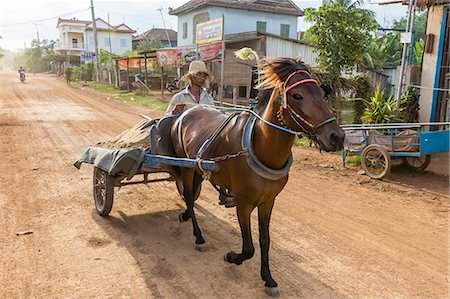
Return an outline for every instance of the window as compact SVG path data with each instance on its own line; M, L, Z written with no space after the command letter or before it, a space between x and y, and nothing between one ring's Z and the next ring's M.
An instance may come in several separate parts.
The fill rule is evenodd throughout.
M266 22L258 21L257 22L256 27L256 31L261 32L266 32L266 24L267 26Z
M247 96L247 86L239 86L238 89L238 97L242 98L246 98Z
M187 24L188 26L187 22L184 22L183 24L182 33L182 37L183 39L187 39Z
M195 44L196 42L197 24L205 22L210 20L209 13L205 12L207 13L203 13L195 15L194 14L193 21L193 43Z
M104 39L104 47L109 48L109 40L106 36Z
M120 47L127 47L127 40L125 38L121 38L120 41Z
M290 29L290 25L288 24L281 24L280 27L280 36L287 38L289 38Z
M75 38L73 38L72 41L72 47L74 48L78 48L78 40Z

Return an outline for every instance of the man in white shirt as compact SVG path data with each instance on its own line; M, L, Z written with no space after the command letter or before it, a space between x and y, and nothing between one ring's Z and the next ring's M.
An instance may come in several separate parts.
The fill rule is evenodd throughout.
M192 61L189 66L189 71L180 79L190 84L185 89L174 95L166 111L165 115L174 115L179 114L195 105L200 104L214 105L213 97L208 93L204 87L205 83L210 80L210 74L206 67L205 63L202 61Z
M201 61L192 61L189 66L189 71L180 79L190 84L185 89L174 95L166 111L165 115L177 115L198 104L214 105L214 98L208 93L204 87L205 82L210 80L210 74L206 67L205 63ZM233 198L229 191L221 188L220 188L219 204L229 208L234 207L235 205Z

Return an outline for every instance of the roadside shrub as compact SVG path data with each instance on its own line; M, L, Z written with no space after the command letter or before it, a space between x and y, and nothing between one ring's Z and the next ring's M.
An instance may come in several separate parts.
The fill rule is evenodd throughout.
M419 92L416 87L412 87L410 86L407 90L402 96L402 101L401 101L403 109L401 113L401 116L404 122L410 123L414 123L419 122Z
M71 80L74 81L78 81L80 77L80 68L76 66L74 66L73 68L72 66L72 71Z
M399 110L396 110L396 100L391 96L386 98L384 95L384 91L382 91L377 88L373 96L368 100L364 100L365 109L364 114L361 118L363 123L370 124L389 123L402 122L401 112L405 109L401 107Z

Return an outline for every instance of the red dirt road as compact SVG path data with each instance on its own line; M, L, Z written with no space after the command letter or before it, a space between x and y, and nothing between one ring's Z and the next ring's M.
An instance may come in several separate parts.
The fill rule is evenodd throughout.
M239 266L226 264L222 255L231 250L239 251L241 244L240 233L234 209L226 209L218 205L217 194L206 182L197 205L197 215L207 243L207 252L195 251L191 223L178 223L178 214L185 209L173 183L166 182L143 185L128 186L116 191L116 198L110 217L102 218L95 213L92 197L92 167L84 165L79 172L71 165L85 146L108 139L140 121L139 112L153 116L150 111L113 100L107 100L105 95L66 86L52 76L30 76L25 84L21 84L15 74L0 73L0 149L2 156L0 167L0 298L265 298L263 283L259 275L260 260L256 218L252 221L253 237L256 248L255 257ZM271 269L283 298L448 298L448 207L448 178L431 174L413 174L395 169L388 179L377 181L357 174L357 169L342 169L338 155L322 154L315 150L294 149L295 162L292 168L289 182L277 199L271 223ZM19 235L15 233L29 230L33 234Z

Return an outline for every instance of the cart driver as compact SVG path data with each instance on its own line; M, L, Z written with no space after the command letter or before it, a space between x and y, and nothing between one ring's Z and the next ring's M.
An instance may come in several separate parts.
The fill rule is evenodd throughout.
M180 79L188 83L187 87L174 95L166 111L165 115L176 115L181 113L195 105L198 104L214 105L214 100L212 96L208 94L204 86L210 79L210 74L206 67L205 63L202 61L193 61L189 64L189 72Z
M199 104L214 105L214 100L212 96L208 94L204 86L208 80L210 82L210 73L207 69L205 63L202 61L193 61L189 64L189 72L180 79L188 83L186 88L174 95L166 111L165 115L176 115L181 113L195 105ZM233 198L228 190L220 189L219 204L224 206L230 208L235 206Z

